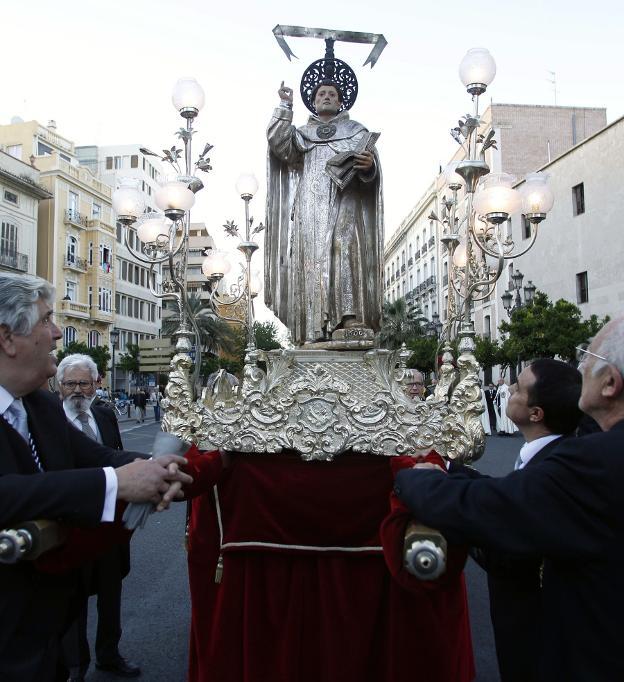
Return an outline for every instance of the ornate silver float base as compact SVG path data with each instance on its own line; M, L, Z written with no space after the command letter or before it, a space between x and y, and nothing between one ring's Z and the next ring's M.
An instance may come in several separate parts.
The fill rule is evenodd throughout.
M205 448L216 447L251 453L277 453L287 450L298 451L304 460L330 460L347 451L385 456L423 453L433 448L447 458L465 461L477 458L483 452L484 438L479 416L482 408L475 366L464 372L455 370L451 358L442 367L436 395L425 402L411 400L406 396L400 383L404 371L397 367L398 354L385 350L353 351L299 350L256 351L248 357L241 394L237 401L219 400L219 396L194 402L188 380L191 359L185 354L176 355L172 361L172 370L166 391L164 429ZM257 365L265 362L266 371Z

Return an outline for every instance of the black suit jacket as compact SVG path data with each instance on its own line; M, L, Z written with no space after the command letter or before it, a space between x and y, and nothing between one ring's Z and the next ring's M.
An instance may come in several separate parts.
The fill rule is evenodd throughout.
M120 466L144 455L139 453L121 452L96 443L68 423L61 404L56 395L43 391L36 391L23 398L28 417L29 428L45 470L43 474L37 470L28 445L4 419L0 418L0 529L21 521L45 518L61 521L73 525L95 526L99 523L103 508L106 487L103 466ZM6 682L15 680L45 682L51 678L56 655L55 642L66 625L70 598L76 584L74 573L60 576L39 573L30 562L25 561L12 565L0 565L0 679Z
M441 530L450 542L462 542L518 555L544 557L542 592L542 651L539 680L574 682L614 682L624 680L624 629L620 626L624 607L624 505L621 500L624 487L624 420L607 432L569 439L559 445L537 465L499 479L472 479L464 474L447 475L433 471L403 470L396 477L396 492L421 522Z
M501 682L533 682L537 679L542 637L542 614L541 573L543 560L541 556L519 556L490 549L477 551L475 558L487 572L490 601L490 611L501 678ZM566 439L558 438L545 445L523 468L528 470L538 465Z

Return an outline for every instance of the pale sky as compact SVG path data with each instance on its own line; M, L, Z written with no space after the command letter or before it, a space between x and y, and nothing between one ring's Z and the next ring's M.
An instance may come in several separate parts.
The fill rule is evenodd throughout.
M386 212L386 238L392 234L457 147L447 131L470 109L470 100L458 78L457 66L470 47L487 47L497 63L497 76L483 99L507 103L554 104L550 70L556 73L558 105L606 107L609 122L624 115L622 40L624 9L616 0L557 0L504 3L499 0L427 2L408 0L345 0L321 3L278 0L225 2L145 0L4 1L2 14L3 67L0 76L0 124L9 123L12 115L44 124L55 118L59 133L78 145L139 143L155 150L177 143L175 132L183 122L171 104L172 85L182 76L194 76L206 91L206 105L196 121L195 149L199 152L207 140L216 146L211 155L213 171L202 178L205 185L192 212L192 222L203 221L219 244L235 247L235 241L222 237L221 225L228 219L243 223L243 208L233 186L240 172L255 172L261 187L251 207L257 222L264 219L266 128L272 109L279 101L276 92L282 79L295 90L295 124L304 124L308 114L298 95L300 76L308 64L324 55L324 42L310 39L286 39L299 59L289 63L271 33L277 23L385 34L388 44L374 69L362 67L371 46L336 43L335 54L355 70L361 90L350 116L382 134L377 145L383 169ZM260 268L261 252L253 257Z

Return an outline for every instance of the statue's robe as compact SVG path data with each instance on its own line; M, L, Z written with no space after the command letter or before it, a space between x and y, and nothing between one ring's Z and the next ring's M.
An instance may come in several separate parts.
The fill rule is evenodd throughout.
M268 161L267 220L265 243L265 302L289 329L294 343L299 345L324 339L348 317L353 316L362 325L375 331L379 329L382 303L383 251L383 206L380 163L375 151L374 167L367 173L360 173L341 191L325 171L327 161L339 152L354 151L369 132L344 111L326 123L311 115L307 124L297 129L292 124L292 110L279 107L274 111L267 133L269 148Z
M410 458L344 454L332 462L303 462L296 453L252 455L234 454L231 465L223 471L219 453L186 454L194 481L188 493L193 497L189 528L188 564L192 607L189 682L433 682L470 682L474 671L463 571L466 555L465 548L449 548L447 572L436 581L420 582L402 568L404 532L411 516L392 494L394 468L412 465ZM216 584L215 575L220 554L223 560L222 581Z

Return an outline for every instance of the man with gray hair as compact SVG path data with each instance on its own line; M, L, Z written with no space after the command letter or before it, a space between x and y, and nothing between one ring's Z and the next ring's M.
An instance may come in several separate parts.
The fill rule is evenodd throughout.
M172 455L156 460L146 460L144 454L118 451L95 442L69 424L56 395L39 389L56 371L56 359L53 353L61 333L52 318L53 286L36 276L0 273L0 416L0 520L0 529L30 520L47 519L70 525L94 526L114 520L116 499L132 502L153 502L161 511L179 496L182 483L191 483L191 478L178 469L187 460ZM56 574L40 572L32 562L22 560L12 564L0 564L0 679L4 682L53 682L59 673L59 642L70 616L70 606L77 587L74 572Z
M624 607L624 506L621 499L624 486L624 315L606 324L587 347L578 347L582 385L579 407L597 421L603 432L562 440L537 466L524 468L499 479L472 478L462 473L448 475L440 471L425 470L422 465L397 473L395 491L419 521L440 530L449 542L470 544L515 555L544 557L541 581L542 623L540 642L538 681L564 680L568 682L613 682L624 679L624 631L620 625Z
M140 668L126 660L118 650L121 637L121 609L122 579L129 573L130 567L129 541L114 547L84 567L82 573L85 580L85 596L81 599L78 615L63 640L64 657L70 672L70 682L83 682L90 662L90 655L87 631L88 594L96 594L98 618L95 646L97 668L108 670L124 677L137 677L140 673ZM73 354L66 357L58 364L57 377L64 410L69 422L93 440L118 450L124 450L116 416L112 410L97 398L96 385L99 375L97 366L90 356L82 354Z

